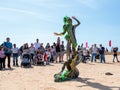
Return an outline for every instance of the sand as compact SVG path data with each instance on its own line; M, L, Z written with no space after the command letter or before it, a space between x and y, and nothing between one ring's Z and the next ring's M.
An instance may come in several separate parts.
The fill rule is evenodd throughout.
M120 63L115 62L114 64L112 61L113 56L111 55L105 55L107 64L101 63L99 63L99 59L95 64L94 62L92 63L88 61L87 62L86 64L82 63L81 63L76 67L78 68L80 73L79 78L71 80L72 81L58 82L54 82L53 74L54 76L54 74L59 72L63 64L59 63L53 63L49 65L45 66L33 66L33 68L27 68L15 67L11 67L14 69L10 70L0 71L0 90L120 90ZM109 72L113 74L114 75L106 75L104 74L108 72Z

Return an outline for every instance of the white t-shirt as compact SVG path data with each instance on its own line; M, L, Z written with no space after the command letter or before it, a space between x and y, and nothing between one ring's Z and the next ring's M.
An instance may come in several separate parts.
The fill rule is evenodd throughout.
M30 53L34 54L35 52L35 47L30 47L29 50L30 48Z
M40 45L39 41L38 43L36 42L34 43L35 49L36 52L40 46Z
M12 52L14 53L18 53L19 49L16 47L17 48L12 48Z
M87 50L83 50L83 55L86 56L87 54Z
M46 52L47 57L50 57L51 59L51 52L47 51Z
M97 47L93 47L92 49L92 53L97 53L98 49Z

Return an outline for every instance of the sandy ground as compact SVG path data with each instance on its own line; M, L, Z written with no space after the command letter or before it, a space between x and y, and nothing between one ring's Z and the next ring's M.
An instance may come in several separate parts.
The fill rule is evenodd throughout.
M29 68L13 67L13 70L10 70L0 71L0 90L120 90L120 63L114 62L116 63L112 63L112 58L114 57L110 55L106 55L106 64L101 63L100 64L98 59L97 63L92 63L88 61L86 64L81 63L76 67L78 68L80 73L79 78L69 81L55 83L54 80L53 76L54 74L59 72L63 64L58 63L56 64L54 63L50 65L46 66L33 66L33 68ZM106 72L109 72L113 74L114 75L105 75ZM120 60L120 57L119 58Z

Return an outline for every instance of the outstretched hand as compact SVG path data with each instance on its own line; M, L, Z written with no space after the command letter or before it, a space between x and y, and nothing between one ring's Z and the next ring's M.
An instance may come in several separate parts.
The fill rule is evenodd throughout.
M54 35L58 35L58 33L54 32Z
M74 19L76 19L76 17L74 16L71 17Z

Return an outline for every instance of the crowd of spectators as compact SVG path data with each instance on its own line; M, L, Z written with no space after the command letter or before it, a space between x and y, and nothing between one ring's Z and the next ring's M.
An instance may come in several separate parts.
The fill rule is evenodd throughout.
M7 66L10 70L11 68L11 59L12 59L13 65L14 66L20 67L18 66L20 66L18 62L19 58L18 60L19 55L21 60L21 57L25 54L27 54L31 64L34 65L38 64L35 62L41 60L42 60L46 61L46 65L49 65L51 63L60 63L65 61L64 58L65 52L66 52L65 48L66 48L64 44L64 41L61 41L59 36L56 41L55 43L54 41L52 45L50 45L49 41L44 47L43 43L40 43L38 37L35 42L36 43L31 43L30 45L27 43L26 43L20 47L18 48L16 44L14 42L14 45L11 41L10 43L10 39L11 38L7 37L5 42L1 43L0 48L0 70L5 70L6 68L6 59L7 61ZM100 63L106 63L105 54L106 50L108 52L102 44L100 44L98 48L97 44L93 44L89 49L85 47L84 48L82 43L82 45L78 45L77 49L78 53L78 54L83 56L83 58L82 62L85 63L86 63L88 59L91 62L97 62L96 58L97 59L98 59ZM118 48L116 47L114 47L112 51L113 53L113 58L112 62L114 63L115 61L115 57L116 59L116 61L119 62L117 52L118 54ZM14 57L12 58L10 57Z

